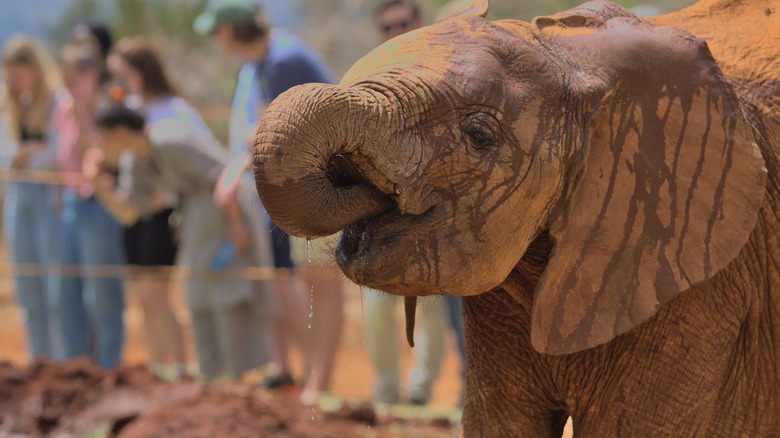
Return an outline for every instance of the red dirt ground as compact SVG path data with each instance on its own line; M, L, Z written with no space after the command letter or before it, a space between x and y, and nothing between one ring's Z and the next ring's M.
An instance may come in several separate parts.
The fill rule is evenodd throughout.
M451 437L451 424L443 420L399 419L386 415L378 418L370 407L344 408L334 413L326 413L301 406L293 395L282 392L273 393L237 384L204 384L188 380L176 382L163 382L150 375L144 366L127 366L112 372L102 372L88 360L78 360L63 364L37 362L21 369L8 363L0 364L0 436L105 437L138 438L171 437L265 437L298 438L361 437L382 438L414 436L427 437Z
M144 366L127 366L106 374L88 360L76 360L65 364L38 362L21 369L8 363L0 364L0 436L103 437L144 438L182 436L193 437L270 437L293 438L360 437L399 437L403 436L442 437L451 436L452 425L445 420L399 419L384 415L378 418L370 407L346 408L328 414L301 406L293 395L282 392L273 393L237 384L204 384L190 380L163 382L150 375Z
M442 438L455 436L458 413L455 407L460 393L459 362L452 334L447 340L448 346L440 377L436 383L429 408L415 408L404 406L374 410L370 403L374 373L367 356L362 333L362 312L360 292L354 285L347 287L344 332L332 382L332 394L314 409L297 403L297 389L270 392L258 389L255 384L262 376L262 370L250 373L239 383L205 384L191 380L163 382L150 375L146 368L147 358L141 330L143 321L130 291L125 318L127 338L122 367L106 374L85 359L62 364L39 362L28 364L23 327L20 318L19 308L15 305L8 273L0 272L0 438L49 436L58 438L85 437L89 438L224 437L340 438L344 437L389 438L403 437ZM194 352L188 317L180 289L173 287L175 308L184 323L190 356ZM412 351L403 343L401 349L402 376L408 375ZM302 366L297 350L293 350L293 364L299 378ZM398 342L404 342L403 324L398 324ZM0 262L6 261L5 254L0 241ZM563 437L571 437L570 425ZM399 304L398 322L403 321Z
M453 437L454 426L447 418L457 418L455 407L460 392L459 361L452 336L448 340L448 351L428 409L407 408L382 410L377 414L371 406L373 371L365 351L362 332L362 310L359 290L354 285L347 288L344 333L332 382L332 396L315 409L298 404L296 389L272 392L256 389L255 384L263 375L262 370L250 373L238 384L205 384L189 380L172 383L160 381L149 374L145 366L147 358L141 331L143 320L129 292L126 314L127 339L122 368L106 374L84 359L62 364L39 362L28 364L23 326L11 289L11 278L5 273L0 275L0 437L40 436L65 437L161 437L176 436L199 437L423 437ZM185 324L190 355L193 351L188 316L179 288L174 287L175 307ZM407 376L411 360L410 349L402 344L402 376ZM293 361L298 378L302 368L298 351L293 350ZM403 340L403 324L399 324L399 343ZM0 248L0 262L6 259Z

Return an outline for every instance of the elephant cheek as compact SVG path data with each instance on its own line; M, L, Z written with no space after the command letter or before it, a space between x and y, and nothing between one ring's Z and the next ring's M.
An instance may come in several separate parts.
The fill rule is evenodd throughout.
M444 270L449 271L449 275L441 275L450 279L444 288L447 294L459 296L467 296L480 294L499 286L509 275L519 261L533 237L533 230L518 230L513 227L505 225L500 225L491 230L486 227L462 232L456 240L457 244L452 249L449 256L443 260ZM495 218L501 222L510 222L515 219L513 214L511 218Z

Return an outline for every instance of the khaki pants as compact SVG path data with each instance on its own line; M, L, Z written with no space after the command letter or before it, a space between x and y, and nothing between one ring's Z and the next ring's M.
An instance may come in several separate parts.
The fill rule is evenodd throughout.
M191 307L192 324L200 373L205 378L213 378L223 374L233 378L238 378L245 372L273 360L273 312L269 312L269 300L263 296L266 292L258 291L249 299L235 303L215 304L208 306ZM205 287L214 286L210 281L201 278L197 287Z
M397 403L399 399L399 346L397 335L399 328L396 323L401 298L368 288L363 288L364 334L370 357L377 373L375 384L376 401L383 403ZM429 401L433 384L439 374L445 350L446 316L443 300L439 297L418 300L414 338L415 346L412 350L414 359L409 378L408 394L410 399L425 402ZM404 341L400 348L409 348Z

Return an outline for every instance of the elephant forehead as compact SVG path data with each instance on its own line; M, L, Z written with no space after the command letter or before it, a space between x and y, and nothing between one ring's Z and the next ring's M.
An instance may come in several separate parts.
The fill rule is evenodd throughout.
M440 79L459 62L460 58L468 56L469 49L475 46L490 44L486 38L497 29L485 20L463 19L458 17L403 34L383 44L367 54L351 67L341 81L341 85L349 86L372 77L390 73L412 73L424 79Z

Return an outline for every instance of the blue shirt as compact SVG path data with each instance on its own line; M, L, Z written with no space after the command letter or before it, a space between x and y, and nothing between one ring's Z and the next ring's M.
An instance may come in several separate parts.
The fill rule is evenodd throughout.
M324 60L309 46L294 35L281 31L274 31L270 36L268 53L261 62L248 62L241 68L233 101L230 122L229 144L232 155L247 153L246 137L254 133L261 115L260 111L283 92L297 85L308 83L335 83L333 75Z

